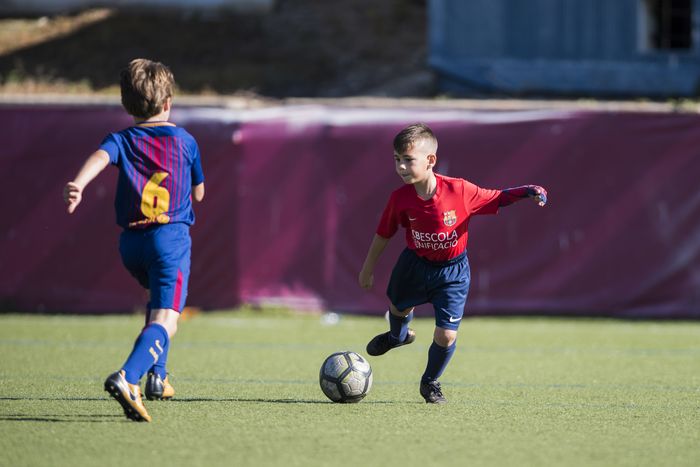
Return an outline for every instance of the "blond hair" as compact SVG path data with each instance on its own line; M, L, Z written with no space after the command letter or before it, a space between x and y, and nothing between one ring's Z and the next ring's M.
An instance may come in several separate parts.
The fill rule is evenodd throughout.
M121 100L124 107L130 115L140 118L149 118L162 112L166 100L173 97L174 77L168 67L161 63L145 59L133 59L120 74Z

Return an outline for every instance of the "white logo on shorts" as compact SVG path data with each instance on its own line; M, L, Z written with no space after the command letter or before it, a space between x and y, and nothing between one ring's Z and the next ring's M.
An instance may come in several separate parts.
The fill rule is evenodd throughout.
M463 318L461 317L457 317L457 318L450 316L448 321L452 323L460 321Z

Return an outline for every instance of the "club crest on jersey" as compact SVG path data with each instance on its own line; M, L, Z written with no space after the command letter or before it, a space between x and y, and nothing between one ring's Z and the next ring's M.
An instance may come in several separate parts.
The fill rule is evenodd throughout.
M450 210L443 213L443 221L445 225L449 227L455 225L457 221L456 211L454 210Z

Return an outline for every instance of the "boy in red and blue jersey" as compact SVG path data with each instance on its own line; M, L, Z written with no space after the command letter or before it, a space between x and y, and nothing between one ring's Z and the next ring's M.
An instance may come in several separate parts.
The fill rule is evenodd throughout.
M421 378L420 393L427 403L447 403L438 380L447 366L456 348L457 330L462 319L470 282L470 269L466 253L470 216L482 214L496 214L499 208L527 198L533 198L541 207L547 203L546 190L540 186L529 185L503 190L483 189L461 178L448 177L432 172L437 160L437 140L429 126L420 123L405 127L393 140L396 170L405 185L392 193L381 218L359 276L360 286L369 290L373 284L373 272L377 261L388 243L400 226L406 229L407 248L402 252L393 269L387 291L390 304L389 316L390 331L376 336L367 344L367 353L373 356L381 355L393 348L409 344L415 340L415 332L408 327L415 306L430 302L434 308L436 325L425 371Z
M88 157L73 181L66 183L64 194L69 213L73 213L81 201L84 188L110 163L119 169L115 201L117 224L124 229L120 237L120 253L125 267L150 293L145 326L136 340L131 353L120 370L110 375L104 383L105 390L120 403L127 417L136 421L151 421L142 400L139 383L144 374L148 373L145 392L148 400L172 398L174 390L167 377L166 365L170 341L176 332L178 319L185 304L190 268L191 239L188 231L195 219L191 200L202 201L204 194L204 179L198 145L189 133L169 122L174 82L173 75L165 65L145 59L134 59L120 74L122 105L134 119L134 125L118 132L107 135L97 151Z

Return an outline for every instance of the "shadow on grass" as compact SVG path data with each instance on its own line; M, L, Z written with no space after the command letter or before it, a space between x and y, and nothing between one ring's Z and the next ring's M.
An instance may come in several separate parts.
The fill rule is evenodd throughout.
M232 397L230 398L194 398L174 399L167 402L172 403L208 402L239 402L262 403L287 404L316 404L321 405L336 404L329 400L319 400L297 399L285 398L287 399L261 398L246 398ZM362 400L361 404L392 404L396 402L384 400L384 401ZM340 405L354 405L352 404L337 404Z
M115 421L128 421L123 414L38 414L40 415L16 413L18 414L4 414L0 415L0 421L29 422L62 423L101 423ZM77 401L81 402L86 401L90 402L95 401L105 401L110 400L107 398L89 397L6 397L0 397L0 401Z
M4 400L7 401L100 401L109 400L109 397L9 397L0 397L0 401Z
M286 399L260 398L234 397L193 397L184 399L174 399L162 402L166 404L188 403L195 402L241 402L271 404L300 404L335 405L335 403L328 400L308 399ZM120 415L58 415L32 416L21 414L13 414L11 415L0 415L0 421L6 420L11 421L68 422L75 421L89 421L79 419L82 418L86 419L99 417L106 418L124 418ZM0 401L105 401L112 400L106 397L0 397ZM361 404L395 404L395 401L379 400L381 401L367 400L362 400ZM355 405L353 404L337 404L340 405ZM408 402L400 402L405 405Z
M43 414L39 415L19 414L10 414L6 415L0 415L0 421L30 422L69 423L101 423L110 421L121 420L128 421L123 415L91 414Z

